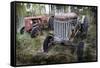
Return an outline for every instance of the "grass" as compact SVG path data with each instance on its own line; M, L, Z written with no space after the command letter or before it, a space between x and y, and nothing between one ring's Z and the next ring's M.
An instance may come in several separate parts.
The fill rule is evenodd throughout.
M67 47L59 45L56 45L51 48L47 54L44 53L42 49L43 47L43 41L45 38L47 34L47 31L43 31L43 35L39 36L35 38L31 38L29 34L27 33L26 33L23 35L22 35L19 33L17 33L17 39L16 43L17 41L16 46L16 56L17 62L16 60L17 64L17 65L28 64L44 64L59 63L63 63L67 62L65 63L70 62L76 60L75 56L73 56L70 52L70 51ZM64 59L66 60L61 60Z

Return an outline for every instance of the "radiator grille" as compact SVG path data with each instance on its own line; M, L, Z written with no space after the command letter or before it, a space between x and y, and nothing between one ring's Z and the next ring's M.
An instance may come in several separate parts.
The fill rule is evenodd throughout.
M71 33L71 28L72 28L70 23L67 21L62 21L54 20L54 37L56 41L63 40L67 40L65 41L69 40Z

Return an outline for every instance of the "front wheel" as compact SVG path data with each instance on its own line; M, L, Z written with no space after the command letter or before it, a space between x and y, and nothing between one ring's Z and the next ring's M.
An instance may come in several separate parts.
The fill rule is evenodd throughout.
M25 27L23 26L20 30L20 34L23 34L24 32Z
M77 58L79 62L83 61L83 57L84 49L84 42L80 42L77 47Z
M53 37L51 36L50 36L46 37L46 39L44 40L43 47L43 51L46 52L47 52L49 47L51 46L53 41Z
M32 30L31 34L31 38L33 38L39 35L40 34L40 30L39 27L33 27Z

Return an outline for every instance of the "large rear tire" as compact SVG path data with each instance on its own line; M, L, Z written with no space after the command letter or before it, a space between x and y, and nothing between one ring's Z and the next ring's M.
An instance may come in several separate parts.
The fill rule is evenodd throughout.
M54 29L53 26L54 16L52 16L49 18L48 25L48 29L53 30Z
M49 47L53 44L52 41L53 41L53 37L51 36L50 36L46 37L46 39L44 40L43 47L43 51L46 52L47 52Z
M81 25L81 30L80 28L81 34L81 36L84 40L87 36L88 28L88 24L89 22L87 17L84 17L83 22Z

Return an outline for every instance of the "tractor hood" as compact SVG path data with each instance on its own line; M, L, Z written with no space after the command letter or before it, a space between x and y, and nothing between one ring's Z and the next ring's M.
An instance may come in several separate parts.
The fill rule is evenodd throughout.
M55 15L55 19L65 21L63 20L75 19L79 16L75 13L69 12L71 13L62 13Z

